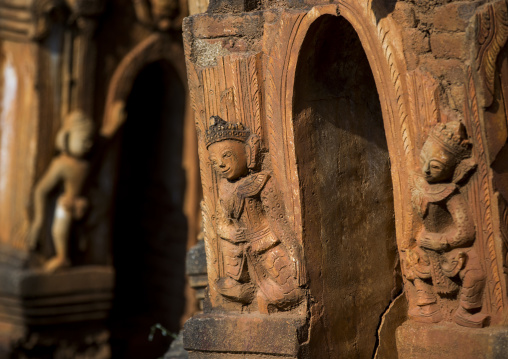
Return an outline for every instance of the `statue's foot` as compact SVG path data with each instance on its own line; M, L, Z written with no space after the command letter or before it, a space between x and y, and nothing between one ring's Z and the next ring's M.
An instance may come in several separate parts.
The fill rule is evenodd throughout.
M261 314L269 314L270 312L270 307L272 307L269 301L266 297L262 292L261 290L258 290L257 295L257 299L258 309Z
M254 286L250 283L241 283L229 277L223 277L216 282L216 286L219 293L224 296L230 299L244 304L248 304L252 302L254 295Z
M476 328L480 328L484 326L486 322L489 317L486 315L479 312L477 313L472 313L467 310L461 306L459 306L455 313L453 317L454 322L460 326Z
M437 323L443 320L441 312L437 304L433 303L435 304L430 304L422 306L416 306L409 310L408 315L414 320L418 322L429 323Z
M48 273L52 273L58 270L58 269L65 268L70 266L70 263L68 259L63 257L54 257L48 261L44 266L44 271Z

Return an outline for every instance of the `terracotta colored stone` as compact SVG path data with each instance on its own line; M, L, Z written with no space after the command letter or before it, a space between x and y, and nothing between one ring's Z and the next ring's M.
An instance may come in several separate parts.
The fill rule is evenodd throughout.
M396 2L393 14L394 20L404 28L413 28L417 26L417 23L414 9L409 3L401 2Z
M471 359L475 358L482 359L490 358L495 359L505 357L508 349L506 338L508 334L506 327L495 327L478 330L467 328L461 328L451 324L430 325L411 322L406 322L397 329L397 345L399 358L404 359L419 359L427 358L431 359L446 358L455 358L457 357Z
M472 2L455 2L439 7L435 10L433 22L436 30L440 31L459 32L465 31L476 10L483 3L480 1L476 1Z
M417 55L431 51L430 50L430 45L429 36L424 33L418 29L414 28L403 29L403 40L405 45L408 49L410 53Z
M439 33L435 32L430 37L430 44L432 51L433 55L438 58L455 59L463 59L466 55L469 48L465 39L465 33Z
M358 3L320 5L309 8L298 4L258 4L266 21L257 34L248 30L248 39L238 51L224 42L220 49L200 41L216 31L220 24L233 23L242 39L241 23L252 21L248 13L223 15L212 13L188 19L184 30L189 82L195 108L204 199L203 212L209 283L209 301L205 308L206 321L190 320L183 337L195 358L215 358L221 350L239 356L247 336L255 343L259 335L239 328L232 331L222 344L210 334L222 316L228 316L231 328L247 315L256 315L267 324L273 315L290 315L310 323L306 332L308 345L299 344L298 358L338 357L405 356L408 348L419 346L405 339L395 347L395 332L408 314L412 321L425 321L430 329L445 325L457 336L465 330L484 346L480 326L505 325L506 279L500 266L508 251L505 242L508 210L504 200L494 200L488 146L504 154L504 132L490 142L482 117L495 110L492 127L504 128L503 66L504 52L508 14L503 1L475 9L480 4L401 4L373 3L370 9ZM256 231L256 221L272 206L256 198L268 176L276 180L278 205L285 210L277 217L290 225L278 231L270 224L266 228L267 237L245 235ZM248 169L254 155L246 140L254 132L264 155L256 168ZM303 292L301 304L286 294L297 289ZM282 265L272 273L263 254ZM290 261L301 265L301 272L288 270ZM278 280L286 277L284 295L274 296L283 286ZM272 298L272 310L265 310L266 298ZM501 105L484 112L480 106ZM445 9L452 19L445 25ZM400 298L408 298L407 312ZM281 348L273 348L282 355L290 355ZM439 347L445 358L454 356ZM257 254L258 242L267 244ZM271 281L271 293L264 287ZM259 356L277 353L262 351ZM247 357L257 357L247 349ZM432 350L429 342L422 346ZM291 281L298 278L299 287Z
M302 342L305 338L305 323L298 319L287 316L276 316L264 317L256 314L232 315L196 315L185 324L184 348L189 351L189 358L200 358L200 352L207 352L219 354L218 352L241 353L250 357L259 355L260 356L282 355L291 358L298 357ZM237 336L236 333L249 333L244 336Z

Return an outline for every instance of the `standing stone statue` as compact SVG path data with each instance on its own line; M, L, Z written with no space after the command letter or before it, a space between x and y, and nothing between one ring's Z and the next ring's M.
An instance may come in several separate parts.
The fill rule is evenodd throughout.
M213 116L211 125L206 134L206 142L211 162L220 179L218 185L218 204L216 212L216 226L219 239L222 265L221 276L215 284L219 293L230 300L244 304L250 304L256 298L259 311L265 313L277 310L288 310L300 302L303 290L299 287L300 275L300 260L286 224L281 196L277 192L275 183L268 170L258 171L260 146L258 137L241 124L228 123L217 116Z
M415 321L435 323L444 320L439 298L452 299L458 297L458 306L453 315L453 320L461 326L474 327L482 327L488 316L481 313L483 291L485 284L485 275L480 264L480 260L474 247L475 237L475 227L468 204L461 191L461 187L467 180L476 166L471 157L471 145L467 138L464 126L459 121L452 121L445 124L439 124L433 128L421 151L421 157L423 177L416 181L412 199L413 205L423 221L423 228L416 239L416 247L407 252L407 278L412 281L416 290L416 305L410 309L409 314Z
M92 148L94 132L93 121L80 111L74 111L67 116L62 127L59 131L56 138L56 147L60 152L52 161L41 179L36 185L33 199L34 203L34 217L30 230L28 240L31 248L35 247L39 238L46 214L47 196L58 184L63 184L64 191L58 198L51 229L53 242L56 255L47 262L44 267L45 271L52 272L70 264L67 251L71 225L73 220L82 218L87 208L88 202L82 195L83 186L89 171L90 165L87 155Z

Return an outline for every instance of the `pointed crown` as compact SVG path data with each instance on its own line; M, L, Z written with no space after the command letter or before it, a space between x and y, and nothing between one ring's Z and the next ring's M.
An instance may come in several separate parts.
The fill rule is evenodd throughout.
M471 144L467 137L464 125L458 121L452 121L445 123L440 123L435 126L430 133L430 137L434 139L448 151L452 154L460 158L464 158L468 156L471 146Z
M210 124L209 128L206 132L205 137L206 147L208 148L211 144L222 141L229 140L236 140L242 142L246 142L250 135L250 130L240 123L232 123L225 121L219 116L210 116Z

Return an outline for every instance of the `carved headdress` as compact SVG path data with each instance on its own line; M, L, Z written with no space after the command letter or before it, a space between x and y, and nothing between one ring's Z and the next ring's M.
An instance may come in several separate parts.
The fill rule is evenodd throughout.
M436 125L432 130L429 137L438 143L447 151L454 155L458 161L459 161L470 156L471 144L467 137L466 131L464 125L458 121L451 121L445 124L441 123Z
M209 147L212 143L228 140L234 140L239 141L245 143L250 136L251 135L250 130L240 123L231 123L224 121L221 117L217 116L210 116L210 122L211 124L206 132L205 138L206 146Z
M209 129L206 131L205 138L206 147L208 148L211 144L222 141L229 140L234 140L245 143L248 157L248 161L247 165L249 169L256 169L260 164L260 139L256 134L252 133L247 127L240 123L231 123L224 120L218 116L211 116Z

